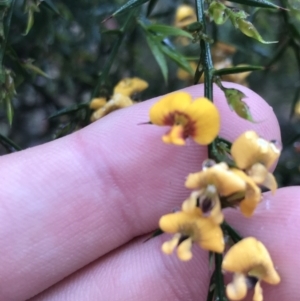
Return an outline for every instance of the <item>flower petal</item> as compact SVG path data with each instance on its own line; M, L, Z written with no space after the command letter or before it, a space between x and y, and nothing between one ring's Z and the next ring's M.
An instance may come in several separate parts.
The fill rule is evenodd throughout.
M244 275L239 273L235 273L233 279L233 281L226 286L226 293L229 299L232 300L242 300L246 296L248 288L247 290L247 288L246 279Z
M259 281L258 281L254 288L254 292L253 301L263 301L263 292Z
M215 139L219 132L220 128L220 115L218 110L214 104L206 98L199 98L194 100L192 104L186 109L186 112L191 119L194 125L194 130L192 135L191 135L195 142L202 145L206 145L210 143Z
M231 149L231 153L234 160L237 165L240 169L246 169L250 167L256 163L260 163L264 165L268 170L278 158L280 154L280 150L272 143L265 140L259 137L256 132L252 131L247 131L236 139L232 145Z
M192 258L192 254L191 250L192 246L192 239L190 238L188 238L179 244L179 245L177 249L177 255L179 259L183 261L187 261L191 259Z
M262 164L258 163L256 163L248 169L248 173L249 175L254 181L256 183L270 189L272 192L274 194L277 188L277 183L275 177L270 173L268 171Z
M162 98L152 106L149 113L150 117L150 121L154 124L159 125L173 125L172 116L177 112L185 112L186 108L190 105L192 101L192 96L188 93L179 91L169 94Z
M256 277L258 279L274 285L280 283L280 278L278 274L274 268L273 263L268 251L262 243L253 237L249 237L240 241L231 247L225 256L222 263L222 269L227 271Z
M249 217L253 215L254 211L261 200L261 191L260 189L253 180L253 179L246 175L243 171L236 169L231 169L232 171L233 172L246 182L245 195L244 199L240 201L239 207L244 216Z
M141 92L147 88L149 86L147 82L137 77L133 77L135 78L125 78L118 83L114 88L114 94L119 93L125 96L131 96L132 94Z
M172 254L172 253L177 246L179 242L181 235L178 233L176 233L171 240L164 242L162 246L162 250L165 254L169 255Z
M190 174L188 176L185 183L185 187L191 189L202 189L210 185L214 185L216 188L218 193L222 196L228 196L232 194L240 191L244 191L246 186L245 182L238 176L233 173L233 172L229 170L228 165L224 163L220 163L199 172Z
M134 102L129 97L125 96L122 94L114 94L112 98L102 107L100 108L92 114L91 120L94 121L99 119L116 110L130 106L134 104Z
M104 106L107 102L106 98L102 97L98 98L93 98L89 105L90 109L95 110L96 110Z
M206 218L199 218L197 221L197 225L200 230L201 228L201 232L200 239L198 242L201 248L214 252L221 253L224 251L225 245L223 234L222 230L221 229L215 222L210 219Z
M162 137L163 142L169 144L181 145L185 145L184 133L184 129L182 125L174 125L169 132Z

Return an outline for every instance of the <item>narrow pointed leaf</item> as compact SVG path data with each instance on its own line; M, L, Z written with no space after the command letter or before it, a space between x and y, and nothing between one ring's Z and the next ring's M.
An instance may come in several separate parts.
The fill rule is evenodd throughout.
M21 66L26 69L33 72L46 78L51 79L51 78L48 74L43 71L38 67L34 65L30 62L26 63L21 63Z
M24 36L26 36L28 34L34 23L34 11L30 9L28 12L27 21L26 29L25 29L24 33L21 34Z
M115 29L117 30L107 30L100 32L103 34L115 35L120 36L123 34L122 30Z
M146 35L147 42L151 51L155 58L162 72L165 81L167 84L168 72L168 68L167 63L161 48L161 42L156 40L152 37L151 38L151 34L150 33Z
M232 111L235 111L238 116L249 121L254 122L254 121L249 108L247 104L243 101L242 100L245 96L245 94L240 91L236 89L230 88L223 88L228 104Z
M259 70L263 70L266 69L262 66L244 66L240 67L224 68L218 70L214 70L214 75L219 76L230 74L234 74L239 73L253 71Z
M103 21L103 22L110 18L111 18L121 13L123 13L127 12L132 9L141 5L149 1L150 0L129 0L127 3L122 6L117 10L109 17Z
M8 147L9 151L11 152L20 151L21 149L21 147L20 147L15 143L7 137L1 134L0 135L0 143L3 144Z
M279 6L269 1L263 0L231 0L231 2L242 4L250 6L258 7L269 8L281 9L286 10L286 9Z
M171 48L167 44L163 44L163 42L160 47L164 54L170 58L172 60L180 67L186 71L191 75L194 75L194 71L190 65L189 61L180 53L175 49Z
M164 25L158 24L153 24L146 27L148 31L149 30L152 31L161 35L162 35L163 38L165 38L169 36L183 36L193 39L193 36L188 32L184 30L171 26Z
M65 115L72 114L73 114L79 111L80 110L85 108L85 107L89 105L84 103L83 104L79 104L73 105L63 109L59 110L53 114L51 114L48 118L50 119Z
M14 111L12 104L11 99L7 98L5 99L6 109L6 113L9 124L11 126L13 121Z

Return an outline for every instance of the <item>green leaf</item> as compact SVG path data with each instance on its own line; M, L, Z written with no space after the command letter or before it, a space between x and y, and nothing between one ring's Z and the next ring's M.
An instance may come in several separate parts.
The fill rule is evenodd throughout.
M231 2L242 4L250 6L258 7L269 8L281 9L286 10L286 9L279 6L269 1L263 0L231 0Z
M31 9L30 11L29 9L27 19L27 23L26 28L23 34L22 35L26 36L28 34L34 23L34 13Z
M86 103L82 103L84 104L76 104L63 109L59 110L53 114L51 114L48 118L48 119L52 119L60 116L72 114L77 113L79 110L86 109L86 107L89 105Z
M249 121L254 122L253 118L249 109L248 105L244 102L242 100L245 96L246 95L242 92L236 89L230 88L224 88L223 86L222 90L224 91L228 104L231 109L231 110L235 111L238 116Z
M150 0L147 8L147 12L146 16L149 17L149 16L153 10L158 1L159 0Z
M50 79L52 78L38 67L34 65L33 66L32 60L28 59L30 60L28 60L24 62L20 63L21 66L27 70L31 71L37 74L45 77L46 78Z
M52 0L42 0L41 4L43 5L58 15L60 15L60 13L56 6L53 4Z
M166 60L163 53L161 45L162 45L160 41L155 39L152 35L152 34L146 31L146 36L147 42L149 46L151 51L155 58L162 72L165 82L166 83L167 83L168 75L168 68Z
M179 52L175 49L172 48L166 44L161 43L161 49L165 55L169 57L172 60L180 67L189 73L189 74L194 75L194 71L190 65L189 61Z
M234 74L239 73L253 71L259 70L263 70L266 68L262 66L242 66L240 67L224 68L216 70L214 70L214 75L219 76L230 74Z
M170 26L158 24L151 24L153 25L146 26L146 29L150 31L152 31L160 35L161 35L162 39L163 39L169 36L183 36L193 39L193 36L188 32L184 30Z
M21 147L20 147L15 143L7 137L1 134L0 135L0 141L3 145L8 146L9 151L12 152L18 151L22 150Z
M100 32L103 34L115 35L120 36L123 34L122 30L116 29L114 30L107 30Z
M14 111L12 103L10 98L6 97L5 99L6 111L7 118L10 126L11 126L13 121Z
M101 22L104 22L109 19L116 16L117 15L121 13L124 13L129 11L134 8L139 6L149 1L150 0L129 0L127 3L122 6L117 10L110 16Z

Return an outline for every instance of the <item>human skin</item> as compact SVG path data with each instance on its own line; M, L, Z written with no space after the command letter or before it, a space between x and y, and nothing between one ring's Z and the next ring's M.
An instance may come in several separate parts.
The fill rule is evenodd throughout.
M46 144L0 158L0 166L2 177L0 189L0 243L1 247L0 284L0 301L63 301L110 300L115 301L206 300L209 279L208 253L194 246L191 262L181 262L174 254L170 256L164 255L160 250L162 242L171 238L166 234L144 243L145 238L156 228L161 215L168 213L180 205L190 192L184 188L184 180L189 173L199 171L203 160L207 157L207 148L188 140L186 146L165 145L160 139L168 128L151 125L138 125L149 120L148 111L157 98L115 112L71 135ZM252 218L246 219L236 210L227 210L227 220L244 236L255 236L264 243L269 250L283 282L277 286L264 286L264 301L300 301L299 280L300 260L298 255L300 220L300 190L294 186L277 190L274 196L267 194ZM214 91L215 101L221 113L221 136L231 141L246 130L253 129L263 138L280 140L279 126L272 109L262 98L247 88L232 84L224 84L244 91L256 124L243 120L230 111L223 94L217 87ZM199 85L184 89L194 97L203 96L203 86Z

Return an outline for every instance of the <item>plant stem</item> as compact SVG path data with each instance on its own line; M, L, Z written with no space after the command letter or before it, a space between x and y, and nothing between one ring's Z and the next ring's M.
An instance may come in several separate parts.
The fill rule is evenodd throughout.
M213 102L213 83L214 69L211 54L210 46L209 42L203 39L200 39L200 63L202 64L204 71L204 96ZM197 19L202 25L202 31L204 35L208 35L207 34L206 18L204 12L204 0L195 0L196 4ZM213 155L216 150L215 140L209 146L208 144L208 149L209 157L214 159Z
M105 83L107 79L109 72L117 54L121 44L128 29L132 23L136 19L133 16L135 12L135 8L129 12L129 13L121 29L121 33L115 43L113 47L109 57L104 66L95 88L92 94L92 98L97 97L101 88Z
M200 59L202 63L204 70L205 79L204 80L204 96L213 101L213 77L214 69L211 54L210 46L209 42L205 41L204 39L200 39ZM206 17L205 19L203 0L196 0L196 8L198 23L199 21L202 25L203 30L202 30L204 35L206 35L207 34L206 29Z
M223 258L222 254L215 253L215 279L216 289L215 287L216 295L215 293L216 300L221 301L228 301L228 300L225 293L225 289L223 276L222 271L222 262Z
M221 226L223 230L223 231L227 233L234 243L236 243L243 239L243 237L239 234L225 221L224 221Z

